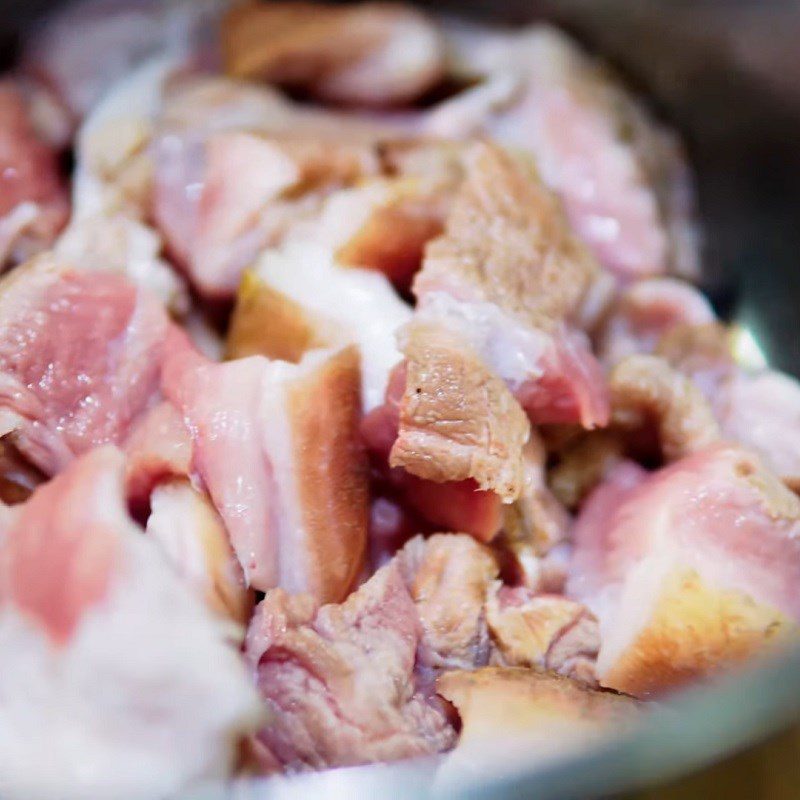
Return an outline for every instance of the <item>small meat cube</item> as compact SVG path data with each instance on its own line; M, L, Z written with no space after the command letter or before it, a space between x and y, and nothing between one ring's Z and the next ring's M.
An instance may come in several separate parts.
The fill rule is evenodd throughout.
M573 531L574 553L567 589L571 596L585 603L599 618L601 645L596 668L601 685L643 697L675 689L693 680L706 679L750 657L797 638L800 627L800 605L795 587L800 579L800 502L752 453L730 444L716 444L651 474L630 463L621 463L587 499Z
M159 483L175 478L182 478L191 474L194 451L191 433L179 411L169 402L164 401L155 406L146 413L132 430L125 443L126 459L126 493L132 506L137 509L149 507L151 493Z
M326 195L380 172L377 144L398 134L392 125L302 108L269 90L219 78L197 78L177 82L167 95L154 143L155 175L154 217L173 258L183 266L198 291L208 299L225 300L233 296L243 272L263 249L280 243L289 230L300 221L316 218Z
M220 364L209 361L193 350L183 334L172 334L163 373L163 392L188 422L193 438L195 467L225 523L248 585L263 591L280 585L290 591L309 591L322 602L340 600L350 590L365 557L368 514L368 488L365 458L359 435L360 403L358 357L355 347L311 351L296 365L255 356Z
M342 604L320 607L308 595L291 597L281 590L271 590L259 605L247 635L246 654L256 674L257 684L271 714L271 720L258 735L258 747L265 768L287 767L295 769L343 766L432 754L448 749L455 742L455 732L442 711L415 688L414 665L421 629L414 602L408 592L398 565L396 561L382 568Z
M386 392L385 402L366 415L361 424L362 436L371 456L374 469L408 507L421 517L434 529L469 533L484 542L491 541L501 529L504 519L502 498L493 491L480 490L476 481L471 479L436 482L419 477L400 467L389 468L389 458L400 428L400 405L406 389L406 363L401 363L392 372Z
M0 767L5 795L11 798L60 796L66 798L167 796L187 790L194 783L225 778L234 766L238 739L256 730L264 716L239 654L229 640L229 625L208 612L170 568L157 547L128 517L123 489L124 459L121 452L107 445L76 459L66 471L35 491L25 504L17 507L0 544L0 668L4 679L0 700ZM48 742L46 761L42 761L42 742Z
M506 508L503 528L505 542L517 559L523 575L528 575L525 566L528 562L537 561L565 539L570 522L569 515L547 485L545 470L547 454L540 436L532 429L530 437L523 450L523 487L519 498L510 506Z
M249 2L235 6L224 19L222 33L226 71L235 78L258 79L305 91L318 99L352 105L388 106L411 102L434 85L443 75L443 43L432 21L416 9L392 3L364 3L357 6L330 6L308 2Z

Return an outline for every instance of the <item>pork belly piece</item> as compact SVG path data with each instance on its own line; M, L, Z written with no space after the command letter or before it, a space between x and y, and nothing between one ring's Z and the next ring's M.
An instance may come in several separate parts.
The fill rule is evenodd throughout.
M557 672L590 685L596 685L595 663L600 643L597 620L582 604L558 595L541 594L524 587L508 587L497 584L491 591L486 602L486 621L493 645L492 663L503 666L532 668L541 671Z
M586 749L633 729L644 709L631 698L608 692L596 691L568 678L529 669L492 666L473 671L453 671L443 674L437 681L437 691L456 707L462 721L458 745L444 762L437 775L437 784L444 792L448 786L465 786L476 776L515 766L529 769L531 764L565 756Z
M339 600L350 590L365 556L368 506L366 467L358 429L360 413L358 355L355 348L312 351L297 365L256 356L218 364L195 353L183 335L174 334L168 345L168 355L164 365L163 392L188 422L194 445L193 464L226 525L248 586L263 590L278 586L294 592L309 591L322 602Z
M472 92L483 91L482 114L464 110L477 99L457 97L437 108L427 122L429 131L449 137L484 131L505 146L524 149L535 157L543 179L563 200L571 224L604 266L624 280L669 272L694 277L699 271L698 242L693 220L694 203L692 182L680 144L674 134L654 121L642 106L599 64L580 50L566 35L546 26L534 26L515 32L478 35L472 31L449 38L465 75L484 75L487 81Z
M329 248L314 242L290 241L281 249L267 250L242 282L228 336L228 355L234 357L260 354L293 362L299 361L306 352L317 347L341 346L344 341L358 344L361 360L363 405L367 412L383 402L390 372L402 357L395 343L395 331L411 318L411 309L396 295L386 278L372 270L346 269L336 263Z
M0 83L0 268L23 261L48 247L66 223L69 215L69 201L65 185L60 173L56 149L43 139L37 130L30 105L20 84L11 79L2 79Z
M648 432L647 428L655 432L659 448L665 460L672 461L702 449L719 440L721 433L710 404L692 380L671 367L665 360L654 356L634 355L626 358L616 365L609 376L612 404L612 421L619 429L634 435Z
M225 777L235 761L237 740L257 727L263 715L237 651L228 641L228 625L211 615L172 571L157 548L127 516L123 491L124 456L108 445L94 450L73 462L66 471L38 489L16 513L0 544L0 636L5 644L0 655L3 683L0 699L0 768L6 797L59 796L65 797L110 796L125 798L171 795L198 781ZM47 760L41 761L43 741L49 742Z
M534 423L580 422L586 428L605 425L608 418L608 403L602 374L584 333L575 326L582 304L599 273L596 264L572 234L555 199L540 183L530 162L514 157L487 143L476 144L467 157L467 174L452 207L444 235L429 244L422 269L414 283L419 319L441 322L468 341L495 373L505 380Z
M245 588L241 567L232 550L224 524L206 495L192 486L188 479L178 479L162 483L154 488L150 500L152 510L146 525L146 533L157 542L179 574L214 612L230 618L242 626L242 632L249 621L254 602L253 593Z
M437 753L451 747L456 734L443 712L414 687L415 654L421 633L418 616L396 561L382 568L340 605L319 606L309 595L290 596L280 589L270 591L257 609L247 635L246 654L255 671L257 684L271 714L271 722L258 733L258 747L263 765L268 770L282 766L297 769L353 765Z
M330 6L311 2L248 2L232 8L223 21L222 39L226 72L236 78L257 79L305 92L321 100L345 105L388 106L406 103L419 97L443 77L443 42L432 20L416 9L393 3L366 3L349 7Z
M717 444L651 474L628 462L618 465L606 481L588 497L573 531L575 549L567 589L570 595L586 604L599 618L601 647L596 665L600 684L643 697L673 689L690 681L710 677L751 656L757 655L797 637L800 606L795 588L800 574L800 502L753 454L734 445Z
M438 672L449 669L469 669L485 665L489 662L490 646L484 608L499 571L497 562L490 550L464 534L436 534L428 538L416 537L407 543L397 558L420 620L421 631L417 651L418 667Z
M716 322L716 315L708 300L698 289L680 280L662 277L640 279L621 290L607 318L603 323L597 337L599 354L606 364L613 365L627 356L639 353L652 353L657 350L662 339L674 331L710 325Z
M15 447L44 472L52 474L64 467L72 457L102 443L122 443L139 416L158 398L163 347L170 323L160 303L113 272L89 272L79 270L49 255L44 255L10 273L0 285L0 370L3 386L2 434L13 434Z

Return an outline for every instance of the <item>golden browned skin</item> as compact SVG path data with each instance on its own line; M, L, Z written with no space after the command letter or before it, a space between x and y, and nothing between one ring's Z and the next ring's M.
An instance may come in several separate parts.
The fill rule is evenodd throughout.
M693 381L672 368L661 358L645 355L633 355L623 360L613 370L609 379L612 401L612 419L615 425L627 430L639 428L648 422L655 423L664 457L670 462L704 448L720 438L720 431L710 405Z
M480 357L456 334L441 325L416 320L406 327L402 349L407 358L407 383L401 403L399 434L390 454L390 466L400 466L420 477L438 482L474 479L482 489L493 491L509 502L518 497L522 487L522 449L530 433L527 417L503 381L488 370Z
M603 685L639 697L646 697L668 690L674 690L699 679L708 678L719 673L720 665L741 662L759 653L763 654L776 646L798 640L800 627L775 608L755 603L752 598L741 592L720 590L705 584L697 573L691 570L675 571L668 577L647 625L602 678Z
M433 24L418 10L390 3L365 3L354 6L323 5L311 2L247 2L233 6L224 19L222 29L223 54L226 72L234 77L264 80L303 90L323 99L334 101L383 105L412 100L432 86L442 76L443 60L439 37ZM408 57L398 64L392 64L391 49L399 46L406 50ZM389 59L381 56L388 51Z
M326 346L320 325L314 321L313 317L295 301L264 283L254 272L248 271L243 277L238 293L226 340L226 357L232 359L255 355L297 363L308 350Z
M314 594L325 602L338 602L346 596L362 568L366 551L369 497L366 454L363 448L359 428L361 409L359 356L356 346L350 346L337 353L311 374L293 382L287 391L287 406L295 455L295 472L311 561L319 566L318 576L310 578L310 584L318 583Z
M598 266L586 249L572 233L559 202L542 184L531 161L516 157L489 143L478 143L467 155L466 178L457 194L443 235L428 245L423 269L415 283L416 294L439 287L449 287L455 296L463 296L466 291L472 299L493 303L528 325L549 331L561 321L575 314L590 285L598 274Z
M524 668L486 667L472 671L453 671L443 674L437 681L437 691L455 706L461 718L462 727L458 750L481 746L500 740L511 744L516 736L531 737L531 747L544 744L543 736L556 752L563 748L574 748L611 732L618 733L634 724L642 710L641 704L631 698L608 692L596 691L568 678ZM533 750L530 755L540 755Z

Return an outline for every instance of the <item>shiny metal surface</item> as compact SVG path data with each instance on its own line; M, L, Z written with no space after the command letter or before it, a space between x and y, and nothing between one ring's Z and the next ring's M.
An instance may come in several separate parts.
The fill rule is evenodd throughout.
M706 236L707 288L720 313L741 322L772 364L800 375L800 65L795 52L800 32L800 4L792 2L609 0L468 0L425 4L445 12L471 15L487 21L515 24L537 18L555 19L612 59L685 135L698 178L701 216ZM209 788L194 797L286 798L471 797L534 797L540 800L599 797L685 773L766 736L800 717L800 651L777 662L732 677L717 687L692 690L652 717L636 735L575 758L533 769L522 767L468 774L461 785L435 786L431 763L349 769L298 778L252 782L229 789ZM7 42L33 14L54 4L39 0L0 1L0 42Z

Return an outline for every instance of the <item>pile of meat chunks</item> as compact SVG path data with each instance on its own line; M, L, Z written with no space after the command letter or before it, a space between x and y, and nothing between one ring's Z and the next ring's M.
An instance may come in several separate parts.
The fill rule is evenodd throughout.
M298 3L135 4L89 0L56 17L32 39L18 69L0 82L0 374L0 495L0 786L9 798L54 790L71 795L153 796L218 776L364 764L481 745L503 730L587 735L632 724L651 700L797 638L800 611L800 389L793 379L737 358L737 331L721 322L692 281L701 276L690 179L679 143L593 59L547 25L498 32L431 18L409 7L381 3L335 7ZM68 183L61 156L71 147L75 163Z

